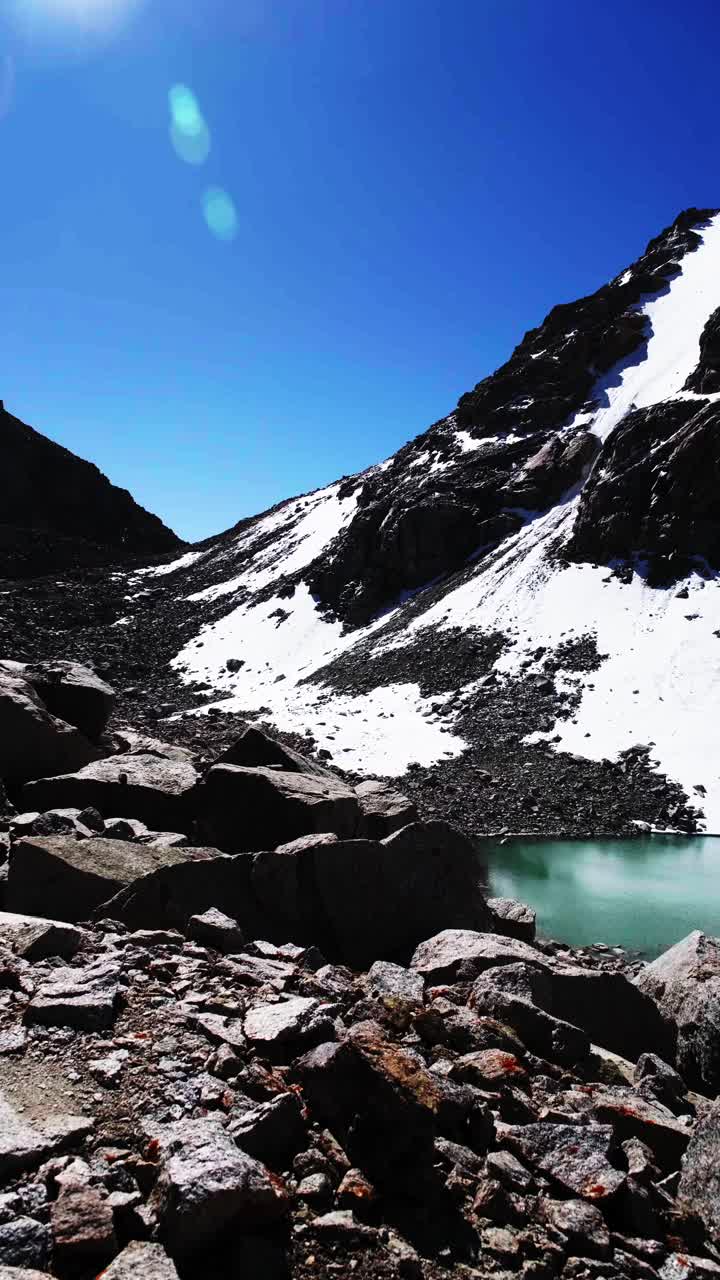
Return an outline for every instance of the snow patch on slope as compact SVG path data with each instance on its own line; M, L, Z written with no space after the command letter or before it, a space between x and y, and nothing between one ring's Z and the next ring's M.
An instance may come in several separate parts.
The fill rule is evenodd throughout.
M591 415L582 414L582 422L603 441L631 408L643 408L677 395L698 363L700 336L707 320L720 299L720 215L716 215L705 228L697 228L702 240L700 247L682 257L680 274L670 281L666 293L654 295L638 308L647 320L648 344L612 368L595 386L591 397L602 406ZM581 425L577 418L573 425Z

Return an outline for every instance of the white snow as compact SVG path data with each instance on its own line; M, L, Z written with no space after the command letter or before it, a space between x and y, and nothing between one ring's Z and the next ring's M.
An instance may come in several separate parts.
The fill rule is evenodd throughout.
M239 534L235 541L235 550L251 548L253 543L266 538L271 531L277 535L253 559L252 567L229 579L187 596L192 601L212 600L235 591L241 586L251 591L257 591L281 574L292 573L310 564L352 518L357 506L357 492L343 499L337 497L338 483L297 502L291 502L254 524L250 529Z
M700 337L705 324L720 299L720 214L699 231L702 241L700 247L682 257L680 274L668 282L668 290L639 304L638 310L646 317L648 337L647 344L613 367L595 386L592 396L602 406L590 418L590 428L602 441L632 407L643 408L678 394L698 362Z
M188 567L208 553L197 551L190 551L171 563L154 567L145 568L137 571L134 576L138 577L143 576L164 576Z
M301 684L303 679L358 641L357 632L343 636L341 623L323 620L305 584L300 584L292 598L274 598L256 605L242 604L216 624L207 625L175 658L173 665L188 677L207 681L224 697L217 705L225 712L260 710L282 730L313 730L319 746L330 749L336 762L360 772L400 775L411 761L428 764L444 756L457 755L466 744L451 732L448 718L427 719L430 706L443 701L442 697L422 698L415 683L393 684L359 697L336 696L321 684ZM244 664L237 673L227 672L226 663L231 656L243 659ZM284 621L272 616L279 608L289 615ZM387 615L361 634L367 634L387 620Z

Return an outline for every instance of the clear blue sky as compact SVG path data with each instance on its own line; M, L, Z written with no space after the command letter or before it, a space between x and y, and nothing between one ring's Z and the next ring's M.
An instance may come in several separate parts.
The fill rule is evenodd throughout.
M3 338L0 347L0 394L11 411L98 466L188 539L209 535L291 493L307 490L379 460L453 407L459 395L499 364L554 303L591 291L636 255L687 204L718 205L717 56L720 15L716 0L604 0L600 6L577 0L3 0L0 21L0 133ZM191 142L209 153L201 165L185 162L171 143L168 91L179 84L192 90L208 133L190 118ZM204 194L221 187L235 203L235 238L217 238L204 217Z

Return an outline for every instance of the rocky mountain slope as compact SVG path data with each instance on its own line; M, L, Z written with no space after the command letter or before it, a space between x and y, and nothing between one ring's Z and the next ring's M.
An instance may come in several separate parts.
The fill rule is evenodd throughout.
M18 579L77 566L103 564L140 557L149 557L181 547L181 540L156 517L137 505L127 491L114 486L94 465L79 458L10 414L0 401L0 576Z
M161 718L188 709L221 715L231 738L240 718L270 723L351 773L400 777L429 813L463 819L472 831L629 832L643 828L720 831L720 743L717 719L706 712L720 698L720 485L720 345L720 214L692 208L653 241L637 262L591 296L558 307L525 336L506 364L461 399L453 412L378 466L278 506L160 565L133 572L47 579L9 600L0 635L7 650L32 659L62 654L102 662L121 690L128 714ZM165 731L190 742L196 730L190 721L169 723Z

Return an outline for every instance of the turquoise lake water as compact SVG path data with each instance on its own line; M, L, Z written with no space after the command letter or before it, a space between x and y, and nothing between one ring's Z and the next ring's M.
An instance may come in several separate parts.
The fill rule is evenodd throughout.
M720 837L651 836L625 841L618 839L580 840L509 840L505 845L483 842L492 894L517 898L531 905L537 912L539 933L576 945L604 942L656 955L696 928L720 936Z

